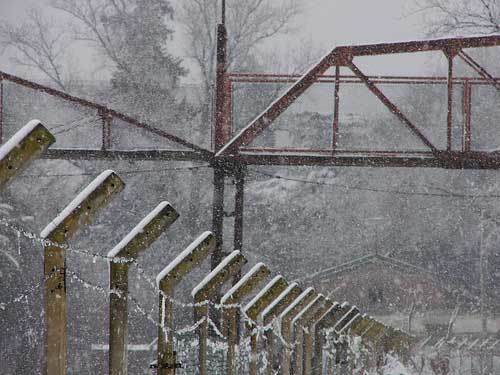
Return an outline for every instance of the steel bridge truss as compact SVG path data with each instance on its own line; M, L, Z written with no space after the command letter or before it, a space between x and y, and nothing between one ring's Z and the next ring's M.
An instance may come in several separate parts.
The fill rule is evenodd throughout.
M219 24L217 30L217 72L215 114L211 132L214 136L212 149L208 150L158 128L151 126L105 106L11 75L0 71L0 141L3 133L4 82L9 82L39 91L86 108L95 109L102 120L102 149L50 149L44 154L47 159L83 159L184 161L207 162L214 168L213 229L217 239L217 248L211 261L214 267L224 256L222 249L224 218L225 178L235 178L234 249L241 249L243 242L243 223L245 172L248 165L398 167L419 167L465 169L496 169L500 167L500 152L473 151L471 136L473 124L471 113L471 98L473 85L488 85L500 92L500 82L463 50L471 48L494 47L500 45L500 35L350 46L336 47L302 76L282 75L231 74L227 69L227 35L224 24ZM338 139L341 84L361 83L426 147L425 151L368 151L340 149ZM314 83L331 82L335 83L331 147L327 149L252 148L251 143L261 134ZM422 84L447 84L447 95L446 148L440 149L380 90L379 85L384 83L417 85ZM366 75L356 64L356 57L427 52L442 52L448 60L448 75L444 77L374 77ZM243 82L256 83L292 83L288 90L273 102L259 115L238 133L234 134L232 123L232 85ZM113 119L118 119L177 144L180 149L170 150L118 150L113 148ZM453 89L461 86L463 94L462 103L463 118L460 150L453 147ZM454 72L455 59L461 59L477 73L478 77L455 77ZM350 69L353 75L347 76L339 74L342 67ZM335 68L335 75L325 75L330 68Z

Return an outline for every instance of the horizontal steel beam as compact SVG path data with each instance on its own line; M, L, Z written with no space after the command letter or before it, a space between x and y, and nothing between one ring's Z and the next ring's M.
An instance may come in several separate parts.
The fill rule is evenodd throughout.
M352 152L325 152L309 153L303 152L299 153L289 152L255 152L241 151L235 158L240 162L247 165L305 166L345 166L368 167L395 167L414 168L412 167L455 169L500 169L500 155L496 153L478 152L444 152L440 151L435 153L427 152L412 153L408 152L389 152L385 153L381 152L360 151Z
M59 98L65 101L74 103L84 107L94 109L101 113L121 120L138 128L143 129L148 132L169 140L185 147L208 155L212 152L198 146L179 137L169 133L161 129L154 127L101 104L90 101L86 99L80 98L52 88L0 71L0 80L5 80L21 86L29 88L36 91L43 92L51 96Z
M451 48L460 49L467 48L491 47L500 45L500 35L492 35L488 36L450 38L446 38L427 40L420 40L404 42L384 43L362 45L340 46L333 51L342 54L347 52L352 56L371 56L387 54L407 53L445 50Z
M187 150L133 150L129 151L121 150L80 149L68 149L48 149L40 158L49 159L80 160L93 160L97 159L104 160L141 160L150 161L160 160L183 161L199 161L210 162L214 159L207 154L195 151Z

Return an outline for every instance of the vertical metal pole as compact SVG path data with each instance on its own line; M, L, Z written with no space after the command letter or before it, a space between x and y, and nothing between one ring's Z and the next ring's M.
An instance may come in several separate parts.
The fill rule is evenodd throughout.
M242 166L238 168L238 169L235 175L236 190L235 194L234 219L234 250L238 250L242 251L243 241L244 199L244 194L245 174L244 167ZM241 272L238 272L235 276L233 283L235 284L241 277Z
M106 121L107 125L106 128L107 133L106 140L106 146L108 150L111 148L111 133L113 117L112 116L108 114L106 117Z
M54 245L44 246L44 272L45 280L44 295L46 335L45 346L45 357L46 365L44 369L44 375L66 375L66 369L67 344L66 303L66 262L65 255L66 251L63 244L59 246Z
M448 67L447 88L448 92L447 109L447 151L451 151L452 149L453 111L453 55L451 51L446 54L448 61Z
M109 325L110 329L109 334L109 375L127 375L127 356L128 352L127 348L128 326L128 271L129 267L128 263L110 261L110 306Z
M217 26L217 50L216 73L216 84L215 107L215 117L214 121L215 127L214 135L215 139L215 152L219 151L227 142L229 140L227 134L230 134L227 128L230 124L227 120L227 104L226 79L227 57L227 34L225 26L222 23Z
M471 84L468 79L466 79L463 86L463 126L462 149L463 152L470 152L471 148L471 99L472 89Z
M4 104L3 100L4 96L4 85L3 80L0 76L0 144L3 143L3 110Z
M225 0L221 0L221 21L222 25L225 25L226 21L226 2Z
M216 247L211 257L211 268L214 269L219 264L223 257L223 235L224 213L224 191L225 173L223 168L216 166L214 169L214 186L213 207L212 230L216 239Z
M340 66L336 64L335 74L335 78L334 99L334 117L332 127L332 149L335 150L337 146L337 137L339 121L339 108L340 98L339 94L340 84Z

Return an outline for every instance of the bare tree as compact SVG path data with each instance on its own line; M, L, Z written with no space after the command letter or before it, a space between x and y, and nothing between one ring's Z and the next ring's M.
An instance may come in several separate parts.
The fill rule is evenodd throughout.
M226 22L229 35L228 56L228 66L234 70L245 68L251 62L255 62L255 53L257 48L270 39L278 35L292 30L292 21L301 11L299 0L282 0L278 1L260 0L229 0L227 4L227 15ZM219 1L209 0L182 0L179 5L178 18L184 25L189 47L187 56L194 60L201 73L205 100L207 107L211 100L211 92L215 77L215 59L216 49L215 26L220 17L220 8Z
M424 23L429 27L428 34L433 35L456 34L464 33L483 34L499 33L500 29L500 0L417 0L418 11L423 12L426 18Z
M0 42L3 47L12 49L14 53L12 59L15 64L29 68L33 68L42 73L61 89L66 90L68 85L69 77L69 73L65 66L65 60L68 58L67 51L70 41L66 34L62 32L56 27L56 23L49 19L44 18L38 9L33 8L28 13L25 24L15 25L4 23L0 25Z

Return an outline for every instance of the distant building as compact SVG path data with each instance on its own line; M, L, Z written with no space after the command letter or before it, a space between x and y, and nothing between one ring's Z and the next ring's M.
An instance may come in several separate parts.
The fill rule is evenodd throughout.
M317 273L307 278L307 283L315 286L317 290L337 301L348 301L365 312L376 317L382 321L410 332L418 336L424 337L430 334L438 336L438 331L445 335L449 328L453 335L481 336L483 333L479 302L480 291L476 288L442 274L438 274L417 266L412 265L384 255L372 254L355 260ZM490 311L500 311L488 304L487 333L496 336L500 329L500 317ZM450 328L450 320L454 322Z

